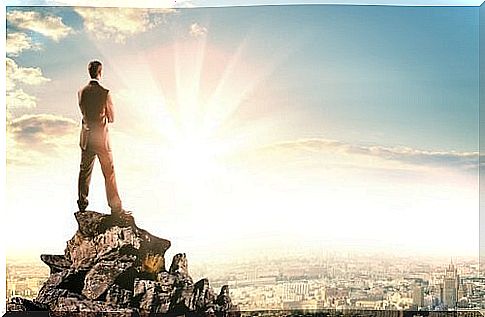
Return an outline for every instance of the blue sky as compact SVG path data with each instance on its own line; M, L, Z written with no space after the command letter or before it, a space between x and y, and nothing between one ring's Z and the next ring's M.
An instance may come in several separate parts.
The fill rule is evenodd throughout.
M147 1L134 3L129 1L120 2L118 5L127 6L151 7L170 6L178 6L183 7L188 4L194 7L208 7L231 6L273 5L290 4L339 4L362 5L389 5L412 6L479 6L484 2L481 0L437 0L433 1L411 0L338 0L331 1L315 0L259 0L255 1L239 0L192 0L188 1L182 0L178 1L151 1ZM5 4L9 6L30 5L46 5L50 6L63 5L95 5L97 4L89 0L62 1L42 0L7 0ZM98 5L100 5L98 0Z
M293 125L301 126L293 132L298 137L323 135L352 142L379 143L431 149L474 151L478 148L478 9L473 7L447 8L332 6L282 6L270 7L181 9L168 23L139 34L125 43L93 42L82 28L82 18L69 8L36 8L38 12L46 12L60 16L76 33L58 42L32 32L32 39L43 46L42 51L27 51L15 59L22 65L39 66L47 77L65 79L71 90L80 84L80 80L68 81L71 70L82 72L86 60L99 53L98 47L106 44L112 56L149 49L172 41L194 21L200 21L211 28L207 36L207 41L232 53L245 40L245 59L265 64L273 63L273 56L280 59L273 72L264 80L268 85L265 89L286 90L286 99L280 108L272 111L296 115ZM75 118L75 109L56 106L55 112ZM65 101L48 92L40 92L46 95L49 106ZM15 32L15 27L8 24L8 32ZM38 112L46 110L39 106Z

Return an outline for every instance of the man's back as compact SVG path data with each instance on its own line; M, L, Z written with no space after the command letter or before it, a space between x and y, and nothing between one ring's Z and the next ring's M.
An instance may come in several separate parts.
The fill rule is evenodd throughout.
M81 111L83 115L83 122L88 125L89 128L94 128L101 125L105 125L107 99L109 90L102 87L97 81L93 80L91 82L79 91L79 104Z

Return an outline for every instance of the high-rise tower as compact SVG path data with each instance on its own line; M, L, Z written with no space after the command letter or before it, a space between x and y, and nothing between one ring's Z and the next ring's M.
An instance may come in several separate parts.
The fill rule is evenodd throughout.
M458 291L460 283L460 279L457 270L452 261L448 267L445 271L445 274L443 284L443 293L442 302L446 307L451 308L456 307L457 301Z

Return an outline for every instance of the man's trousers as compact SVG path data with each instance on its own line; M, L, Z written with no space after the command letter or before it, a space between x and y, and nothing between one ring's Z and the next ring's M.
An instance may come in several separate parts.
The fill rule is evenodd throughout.
M106 193L108 204L112 211L121 209L121 201L118 193L115 176L112 153L109 145L105 142L92 142L94 146L87 145L85 149L82 149L80 168L78 183L78 205L80 210L84 210L88 204L88 200L87 200L92 173L96 156L97 156L100 163L105 182ZM103 146L96 146L96 143L101 143Z

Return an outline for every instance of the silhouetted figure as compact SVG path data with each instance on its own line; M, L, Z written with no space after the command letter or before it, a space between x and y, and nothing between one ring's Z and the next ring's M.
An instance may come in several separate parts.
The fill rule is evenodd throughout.
M82 151L78 184L78 199L77 203L80 211L85 211L88 205L88 196L91 177L96 156L98 157L105 180L106 193L108 204L111 209L112 214L124 215L129 214L123 210L116 183L112 154L110 146L108 130L108 123L114 122L114 109L109 90L100 85L99 81L102 75L102 64L98 61L91 61L88 66L88 71L91 78L90 82L78 92L79 105L82 115L82 126L80 138L80 146Z

